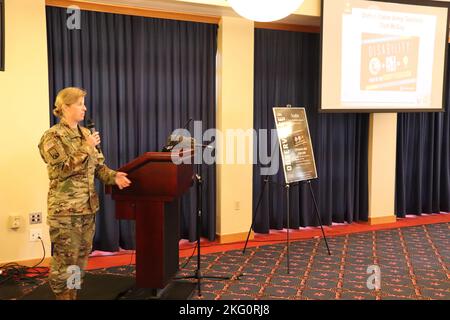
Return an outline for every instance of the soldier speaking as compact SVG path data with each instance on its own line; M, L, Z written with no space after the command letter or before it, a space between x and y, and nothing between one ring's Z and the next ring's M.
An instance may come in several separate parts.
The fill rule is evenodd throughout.
M79 122L84 120L86 109L84 102L86 92L79 88L70 87L62 90L57 95L53 112L60 119L59 123L53 126L43 134L39 144L39 150L42 158L47 165L49 179L48 206L48 213L47 222L49 226L50 236L53 247L53 253L50 266L49 283L52 290L58 300L76 300L77 287L68 286L70 274L68 270L74 266L78 266L81 272L81 281L91 251L95 228L95 215L99 208L99 200L95 190L94 177L109 185L117 185L120 189L128 187L131 183L126 173L114 171L104 164L104 155L96 147L100 142L100 137L98 132L91 133L88 129L80 126Z

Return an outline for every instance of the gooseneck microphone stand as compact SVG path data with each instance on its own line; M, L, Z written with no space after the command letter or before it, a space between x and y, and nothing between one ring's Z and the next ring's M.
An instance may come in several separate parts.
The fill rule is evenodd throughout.
M203 183L203 179L201 175L201 169L200 164L196 161L195 168L194 179L196 186L196 239L197 261L197 267L194 275L188 276L184 276L173 278L178 280L181 279L196 279L197 281L198 297L202 296L201 291L201 283L202 279L221 280L229 280L233 278L230 276L203 276L201 269L201 243L200 238L202 223L202 205ZM202 148L205 146L199 145L195 145L196 148ZM239 277L235 278L239 280Z

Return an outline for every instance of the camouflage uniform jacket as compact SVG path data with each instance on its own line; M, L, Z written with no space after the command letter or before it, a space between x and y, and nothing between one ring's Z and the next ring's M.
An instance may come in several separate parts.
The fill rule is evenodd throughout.
M47 166L50 182L48 196L48 215L68 216L89 214L93 214L97 212L99 208L99 201L95 189L94 176L100 179L103 183L111 185L115 184L116 171L110 169L104 163L104 158L103 154L87 144L85 137L89 135L90 131L84 127L72 128L63 120L58 123L45 132L40 141L39 146L40 154Z

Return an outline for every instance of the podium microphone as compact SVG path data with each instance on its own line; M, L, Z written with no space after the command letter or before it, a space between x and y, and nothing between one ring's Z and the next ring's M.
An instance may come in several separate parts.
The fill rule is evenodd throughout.
M90 119L87 119L86 123L86 127L90 130L91 134L95 133L96 131L94 122ZM99 144L95 146L99 152L101 152L101 149Z
M184 138L183 136L179 135L171 135L173 134L169 135L167 142L167 144L163 147L162 152L170 152L175 146L176 145L183 142ZM189 124L193 119L194 118L189 118L188 120L182 128L183 129L187 129L187 128Z

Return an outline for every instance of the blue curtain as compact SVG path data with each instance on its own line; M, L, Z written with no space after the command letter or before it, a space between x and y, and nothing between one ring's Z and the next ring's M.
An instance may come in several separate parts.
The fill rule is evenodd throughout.
M403 217L407 214L412 214L450 212L450 119L448 102L450 98L450 91L447 86L446 90L447 102L445 113L404 113L398 115L397 128L397 157L396 180L396 213L398 217ZM447 80L450 75L447 67Z
M275 129L272 108L289 104L295 107L305 107L307 114L319 179L312 181L312 184L323 223L329 225L334 222L368 221L368 174L367 170L368 142L368 114L318 114L319 82L319 57L320 41L319 34L314 34L256 29L255 34L254 125L255 129ZM263 195L263 200L259 209L255 215L255 231L265 233L272 229L280 229L286 227L286 194L284 188L271 183ZM290 189L290 226L294 228L318 225L308 186L304 183ZM253 206L255 207L263 186L263 178L260 173L262 165L259 163L254 165ZM284 184L284 174L281 167L277 175L272 177L272 181Z
M69 30L65 24L69 16L64 8L47 7L47 23L49 66L50 111L57 92L66 86L78 86L87 89L86 105L88 109L87 117L92 117L102 137L102 148L108 165L112 168L118 168L131 160L148 151L160 151L165 144L167 137L175 128L179 128L191 117L196 120L203 120L203 130L215 127L215 109L216 95L215 90L217 35L217 25L140 17L87 11L81 11L81 30ZM94 243L94 249L115 251L120 247L128 249L134 247L134 222L115 220L114 202L101 191L101 209L97 217L97 230ZM215 166L204 166L202 173L204 181L203 226L202 235L212 240L215 236ZM196 240L195 225L195 191L192 187L190 192L182 200L181 237ZM55 123L56 119L52 115L51 124Z

